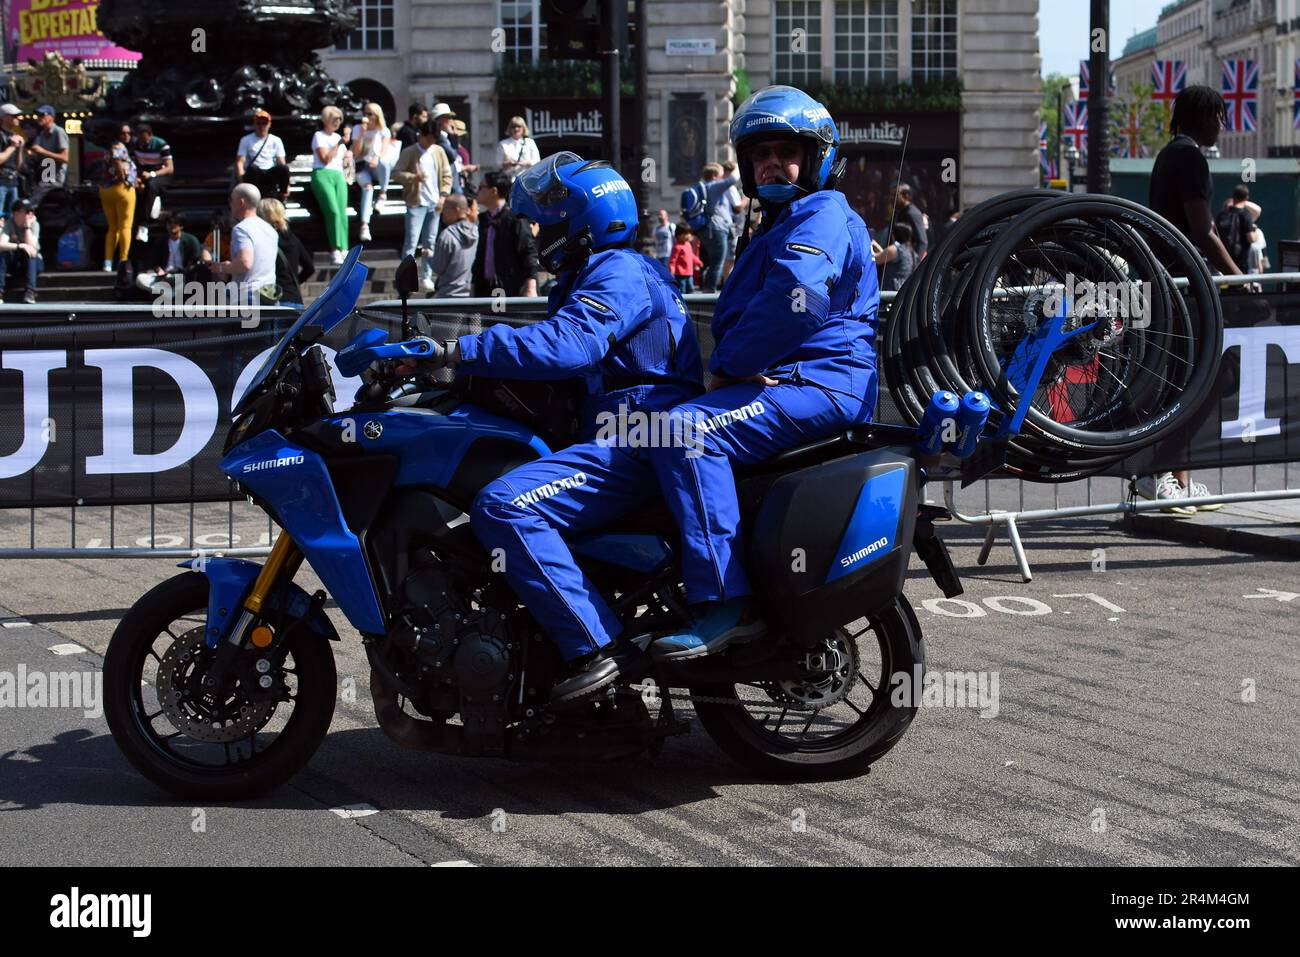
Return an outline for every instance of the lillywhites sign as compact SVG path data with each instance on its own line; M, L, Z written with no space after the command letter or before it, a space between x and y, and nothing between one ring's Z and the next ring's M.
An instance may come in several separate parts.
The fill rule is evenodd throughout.
M906 131L905 127L887 120L871 122L861 126L855 126L846 120L838 123L839 138L842 144L865 144L899 146L903 144Z
M525 120L533 137L539 140L549 138L574 137L600 137L603 131L601 110L593 109L578 112L574 115L557 115L549 109L534 110L526 107L524 111Z

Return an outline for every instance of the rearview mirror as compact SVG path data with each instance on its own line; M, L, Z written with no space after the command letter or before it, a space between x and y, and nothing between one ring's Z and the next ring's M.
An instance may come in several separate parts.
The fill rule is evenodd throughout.
M410 297L419 287L418 268L414 257L408 254L397 267L395 274L395 287L400 298L404 300Z

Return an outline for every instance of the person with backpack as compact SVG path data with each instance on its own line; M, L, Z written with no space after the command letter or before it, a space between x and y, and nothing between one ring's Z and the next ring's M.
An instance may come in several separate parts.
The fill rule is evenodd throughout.
M603 525L654 500L659 491L644 448L608 434L610 420L636 422L703 393L703 370L692 320L663 266L633 249L640 219L633 190L606 160L587 161L568 151L554 154L518 176L510 190L509 206L538 226L542 265L558 277L548 299L548 319L521 326L499 323L481 333L447 340L423 366L453 366L458 374L551 381L581 376L586 385L577 443L523 465L484 486L469 509L471 527L489 553L501 555L504 576L566 658L567 674L552 689L553 704L579 703L637 667L642 652L622 638L620 621L581 571L564 537Z
M728 222L714 221L719 204L740 179L734 163L723 164L709 163L703 167L700 181L683 192L681 199L683 219L701 239L701 259L704 265L701 281L701 292L716 292L727 257L731 238L730 207L727 212Z
M1238 184L1233 191L1232 198L1227 201L1215 220L1215 228L1233 261L1243 273L1248 272L1251 248L1257 238L1257 231L1254 224L1255 216L1249 208L1249 188L1243 184Z

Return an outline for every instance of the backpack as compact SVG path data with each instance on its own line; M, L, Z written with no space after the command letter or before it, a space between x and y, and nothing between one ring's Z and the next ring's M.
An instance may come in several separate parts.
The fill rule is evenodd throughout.
M693 231L697 232L707 224L707 191L703 182L700 182L683 191L681 195L681 212L684 219Z
M91 266L90 252L92 247L92 239L90 228L80 223L69 226L58 239L56 257L59 269L82 269Z
M1247 215L1244 210L1230 205L1219 212L1215 220L1215 227L1228 253L1240 269L1246 271L1250 246L1248 239L1249 230L1243 222L1243 217Z

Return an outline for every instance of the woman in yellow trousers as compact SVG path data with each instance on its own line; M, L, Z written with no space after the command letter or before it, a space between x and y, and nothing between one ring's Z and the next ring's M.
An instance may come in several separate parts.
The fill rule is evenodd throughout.
M131 228L136 200L135 180L136 171L127 146L131 137L131 128L124 124L119 131L119 140L112 145L107 161L103 180L99 193L108 224L105 240L105 255L103 268L105 272L113 272L115 252L121 261L125 261L129 255L131 241Z

